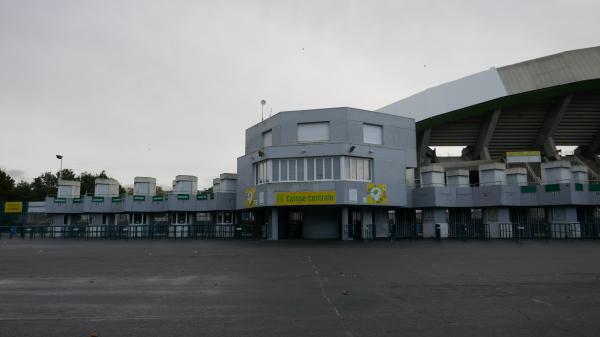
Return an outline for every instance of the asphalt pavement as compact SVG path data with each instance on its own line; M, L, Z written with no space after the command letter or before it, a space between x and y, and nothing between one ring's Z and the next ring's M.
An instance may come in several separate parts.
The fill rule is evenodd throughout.
M95 332L99 337L118 336L333 336L595 336L600 335L600 241L447 241L349 242L327 241L136 241L4 240L0 241L0 336L89 336Z

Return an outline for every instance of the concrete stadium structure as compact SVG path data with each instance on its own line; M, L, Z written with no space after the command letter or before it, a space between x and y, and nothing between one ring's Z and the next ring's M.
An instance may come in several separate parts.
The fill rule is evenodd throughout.
M119 196L117 181L97 180L95 196L80 197L77 183L62 181L58 196L46 198L46 210L55 226L120 226L165 224L170 235L193 236L199 226L233 226L243 236L277 239L338 239L420 237L489 237L493 238L524 237L597 237L600 220L600 158L600 47L571 51L485 71L429 89L374 111L340 108L281 112L247 129L245 152L237 161L237 174L221 174L210 191L198 192L196 177L178 175L173 184L173 191L164 196L156 196L156 182L152 178L136 177L134 195ZM461 153L456 156L443 156L435 149L444 146L461 146ZM560 152L561 145L575 149L572 153Z

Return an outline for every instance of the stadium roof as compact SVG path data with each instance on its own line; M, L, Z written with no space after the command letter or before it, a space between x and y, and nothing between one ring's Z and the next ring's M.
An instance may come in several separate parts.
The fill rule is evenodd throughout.
M600 146L600 46L564 52L498 68L494 68L428 89L382 108L377 111L411 117L417 119L417 132L426 138L425 146L436 146L451 145L472 146L476 151L475 158L496 159L502 157L506 151L540 149L549 157L556 157L555 145L577 145L586 148L588 155L597 152Z

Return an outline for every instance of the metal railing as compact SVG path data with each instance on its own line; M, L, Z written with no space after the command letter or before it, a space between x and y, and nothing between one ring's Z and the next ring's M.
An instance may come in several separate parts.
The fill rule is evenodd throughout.
M458 239L490 239L489 225L481 223L472 223L468 224L464 223L449 223L448 226L448 237Z
M26 225L4 226L0 227L0 238L47 239L67 238L76 239L112 239L116 240L155 239L266 239L262 225L208 224L154 224L150 225Z

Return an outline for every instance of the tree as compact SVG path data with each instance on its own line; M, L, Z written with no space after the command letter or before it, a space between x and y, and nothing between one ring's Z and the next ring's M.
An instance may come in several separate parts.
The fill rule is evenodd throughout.
M35 178L31 184L31 196L32 200L44 200L46 196L51 196L57 194L57 187L58 177L50 172L46 172ZM65 170L62 171L65 172Z
M15 187L13 192L14 200L27 201L36 201L32 199L32 191L31 184L25 181L20 181Z
M0 200L4 201L8 200L12 198L13 190L14 192L15 183L14 179L7 174L7 173L2 170L0 170Z
M156 188L156 194L157 196L161 196L165 195L165 193L162 187L158 186Z

